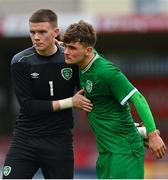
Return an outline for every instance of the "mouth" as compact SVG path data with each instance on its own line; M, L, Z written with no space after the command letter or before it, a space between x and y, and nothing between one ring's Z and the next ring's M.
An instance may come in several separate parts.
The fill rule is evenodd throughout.
M65 60L69 61L70 59L71 58L65 55Z
M71 59L65 56L65 62L69 64L70 62L71 64Z
M37 47L43 46L42 45L42 43L34 43L34 46Z

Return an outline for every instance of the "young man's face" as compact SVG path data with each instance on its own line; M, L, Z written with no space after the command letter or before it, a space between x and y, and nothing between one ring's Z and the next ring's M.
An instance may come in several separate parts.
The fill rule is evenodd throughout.
M50 50L55 44L55 37L57 37L58 33L58 28L53 26L52 24L48 22L32 23L30 21L29 25L30 31L30 35L33 45L38 52L44 52Z
M85 47L81 44L78 42L74 42L76 43L67 43L63 44L65 45L64 53L65 57L65 62L68 64L76 64L80 65L85 59L87 55L87 47Z

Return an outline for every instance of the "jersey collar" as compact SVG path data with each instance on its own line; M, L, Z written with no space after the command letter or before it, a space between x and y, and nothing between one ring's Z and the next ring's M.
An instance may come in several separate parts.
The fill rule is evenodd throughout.
M81 71L82 75L83 74L91 67L93 63L99 56L97 53L96 54L92 61L90 61L90 63L82 70Z

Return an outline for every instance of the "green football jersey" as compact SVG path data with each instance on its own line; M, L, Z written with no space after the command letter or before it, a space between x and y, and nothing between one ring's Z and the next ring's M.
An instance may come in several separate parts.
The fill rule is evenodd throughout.
M141 138L134 124L133 118L132 118L129 105L127 101L137 90L123 74L120 70L109 61L102 57L96 54L95 58L89 64L86 68L80 71L80 82L85 91L85 96L93 102L93 107L92 111L88 113L88 117L89 123L96 137L97 146L99 152L107 152L127 154L134 151L138 152L140 148L142 150L143 143Z

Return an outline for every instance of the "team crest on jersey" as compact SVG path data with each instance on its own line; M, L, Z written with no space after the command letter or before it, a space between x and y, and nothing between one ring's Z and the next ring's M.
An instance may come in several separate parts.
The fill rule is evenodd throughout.
M67 80L71 79L72 75L72 69L70 68L64 68L62 69L61 70L61 74L64 79Z
M8 176L9 175L11 171L11 167L9 166L4 166L3 171L4 176Z
M85 88L88 93L90 93L92 90L92 83L89 79L88 81L87 79Z

